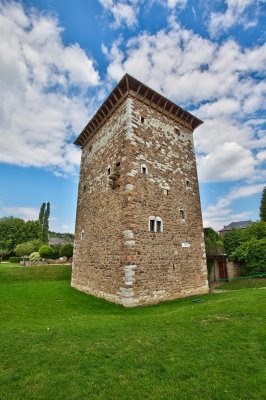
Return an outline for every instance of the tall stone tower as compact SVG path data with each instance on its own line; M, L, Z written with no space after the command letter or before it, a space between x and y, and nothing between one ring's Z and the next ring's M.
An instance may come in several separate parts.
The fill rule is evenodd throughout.
M193 130L200 125L202 121L126 73L75 141L82 149L82 154L78 198L72 280L72 286L77 289L129 307L208 292L207 274L201 212L197 175L193 142Z

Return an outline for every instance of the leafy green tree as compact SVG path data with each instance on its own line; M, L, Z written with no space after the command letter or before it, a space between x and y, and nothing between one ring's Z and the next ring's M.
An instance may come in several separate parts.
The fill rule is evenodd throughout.
M224 244L225 252L229 257L233 251L234 252L241 243L241 241L243 234L242 230L234 228L228 232L225 233L224 236L223 240Z
M46 203L42 203L39 214L39 221L38 219L39 226L39 237L42 241L42 242L47 244L48 243L49 223L50 209L50 205L49 201L46 205Z
M38 239L40 235L39 234L40 230L39 221L34 221L30 220L25 222L23 230L21 237L21 242L26 242Z
M12 252L16 245L22 242L23 232L25 224L24 220L19 218L15 218L11 216L12 217L6 217L0 218L0 247L9 251L10 252Z
M245 229L242 230L242 237L241 241L244 242L251 240L253 238L258 239L262 239L266 237L266 222L262 221L258 222L255 222L251 224Z
M46 245L44 245L40 247L39 252L41 257L47 259L52 258L53 256L54 251L53 250L50 246Z
M63 245L62 246L60 250L60 255L69 258L73 256L73 244L71 243L67 243Z
M40 246L41 246L41 243L39 239L34 240L18 244L15 248L15 252L17 256L25 256L29 255L34 252L38 251Z
M44 212L43 232L43 241L44 243L48 243L48 239L49 225L50 207L50 203L48 202L46 206L46 208Z
M261 200L260 209L260 221L266 222L266 187L264 187Z
M239 246L236 249L231 255L231 259L245 264L246 268L252 273L266 273L266 237L262 239L257 239L253 237L250 241L244 242Z
M2 261L3 257L4 257L9 254L9 251L6 249L1 249L0 247L0 264Z
M208 227L209 228L204 228L204 233L205 243L206 253L210 255L214 255L217 254L217 241L221 240L221 239L218 233L212 228Z

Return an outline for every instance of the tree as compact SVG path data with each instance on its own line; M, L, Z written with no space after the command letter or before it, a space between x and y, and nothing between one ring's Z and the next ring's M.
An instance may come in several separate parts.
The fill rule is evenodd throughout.
M44 214L43 231L43 241L44 243L48 243L48 239L49 225L50 207L50 203L48 202L46 206L46 208Z
M73 244L71 243L67 243L63 245L62 246L60 250L60 255L69 258L73 256Z
M206 253L210 255L214 255L217 254L218 248L220 249L221 247L221 239L218 233L212 228L208 227L209 228L204 228L204 233L205 243ZM220 243L217 245L218 241Z
M12 252L16 245L22 242L23 230L25 225L25 221L24 220L19 218L15 218L11 216L12 217L6 217L0 218L0 247L9 251L10 252Z
M18 244L15 248L15 252L17 256L25 256L29 255L34 252L38 251L41 244L40 240L37 239L37 240L30 241Z
M9 254L9 251L5 249L1 249L0 247L0 264L2 261L3 257L4 257Z
M41 257L46 259L54 257L53 256L53 252L54 252L52 248L51 247L47 245L44 245L40 247L39 252Z
M39 221L39 237L42 241L44 243L48 243L49 222L50 210L50 204L49 201L46 205L46 203L42 203L39 214L39 218L38 223Z
M260 209L260 221L266 222L266 187L264 187L261 200Z
M252 273L266 273L266 238L260 239L252 238L250 241L244 242L239 246L237 248L231 255L231 259L233 259L241 263L244 263L248 270Z
M242 230L234 228L228 232L227 231L224 235L224 245L225 251L228 256L230 256L232 252L234 252L236 249L241 243L242 236L243 234Z

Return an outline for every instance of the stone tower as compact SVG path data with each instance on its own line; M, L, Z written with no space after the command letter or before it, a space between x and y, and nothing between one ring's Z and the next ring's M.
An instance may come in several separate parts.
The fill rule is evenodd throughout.
M75 141L82 149L82 154L78 197L72 279L72 286L77 289L129 307L208 292L207 274L200 202L193 141L193 130L200 125L202 121L126 73Z

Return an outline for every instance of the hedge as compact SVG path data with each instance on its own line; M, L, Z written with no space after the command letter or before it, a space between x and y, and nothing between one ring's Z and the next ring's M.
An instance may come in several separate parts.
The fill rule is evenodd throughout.
M23 260L22 259L21 257L9 257L9 262L12 263L18 263Z

